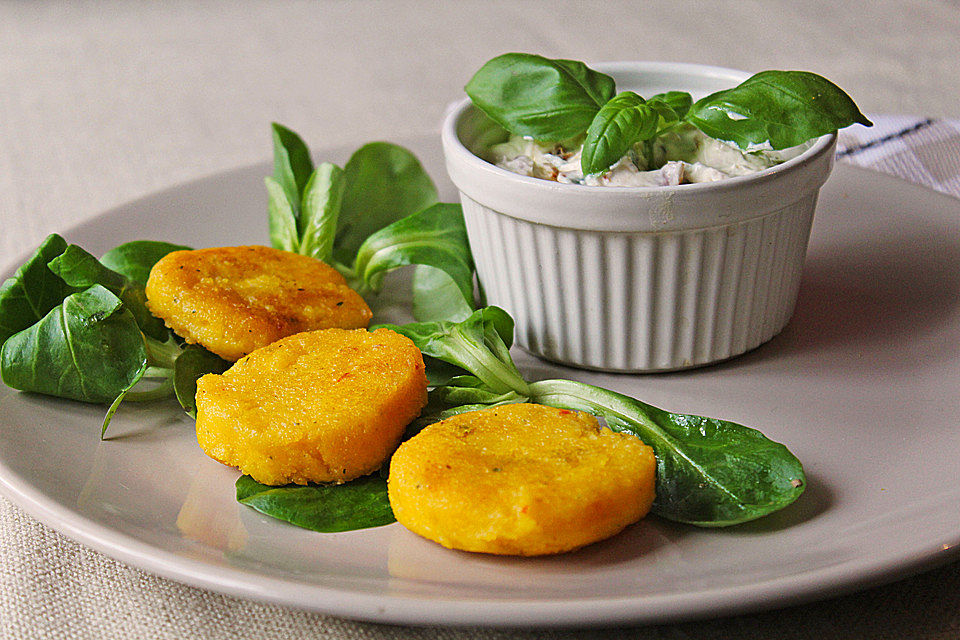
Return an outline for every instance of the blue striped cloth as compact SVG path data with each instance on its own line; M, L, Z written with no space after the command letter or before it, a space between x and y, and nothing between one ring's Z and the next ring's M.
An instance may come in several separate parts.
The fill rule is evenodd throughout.
M875 126L869 128L856 125L840 132L837 156L839 161L846 162L888 173L960 198L960 120L955 120L901 116L870 115Z

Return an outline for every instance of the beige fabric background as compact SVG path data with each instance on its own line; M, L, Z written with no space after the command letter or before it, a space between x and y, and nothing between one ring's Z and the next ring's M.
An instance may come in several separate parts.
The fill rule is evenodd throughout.
M960 4L957 0L886 2L521 2L278 2L48 3L0 2L0 262L4 266L45 237L133 198L178 182L269 159L268 121L279 120L299 131L314 148L380 139L398 139L436 131L445 104L461 95L462 84L484 60L511 49L586 60L655 59L709 63L746 69L795 68L819 71L851 92L865 112L960 117ZM415 629L362 624L221 596L148 575L67 540L0 498L0 638L733 638L960 638L960 565L954 564L905 581L842 598L770 613L663 627L609 631L514 632L485 629Z

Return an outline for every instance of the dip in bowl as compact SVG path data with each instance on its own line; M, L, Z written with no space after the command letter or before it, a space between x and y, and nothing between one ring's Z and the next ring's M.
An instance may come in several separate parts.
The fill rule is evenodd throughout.
M603 187L561 183L517 174L483 160L492 145L506 141L508 134L466 99L450 107L441 131L447 171L460 193L471 247L488 304L504 307L515 319L517 344L540 357L567 365L607 371L638 372L668 371L704 365L733 357L766 342L782 330L793 313L818 193L833 167L836 133L818 137L800 155L757 173L712 182L648 187ZM615 78L618 90L632 90L644 96L675 90L689 91L694 99L741 83L749 73L703 65L650 62L596 64L595 68Z

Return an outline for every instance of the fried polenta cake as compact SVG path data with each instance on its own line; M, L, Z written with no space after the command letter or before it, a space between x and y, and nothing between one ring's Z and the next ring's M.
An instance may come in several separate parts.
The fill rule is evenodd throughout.
M169 328L190 343L197 343L226 360L235 361L258 348L295 333L326 328L366 328L372 315L368 306L335 269L314 258L261 246L240 246L171 252L154 265L146 286L147 303L152 313L163 319Z
M198 442L207 455L230 466L234 466L263 484L275 485L349 481L377 470L396 447L407 425L418 416L427 399L427 382L422 354L408 338L387 329L365 330L329 329L300 333L277 341L242 358L223 374L207 374L198 380L196 400L197 413L196 428Z
M391 460L388 486L390 503L398 521L409 529L448 548L495 554L528 556L561 553L610 537L648 513L654 498L655 458L652 450L636 437L603 428L592 415L532 404L511 404L457 415L427 427L400 446Z

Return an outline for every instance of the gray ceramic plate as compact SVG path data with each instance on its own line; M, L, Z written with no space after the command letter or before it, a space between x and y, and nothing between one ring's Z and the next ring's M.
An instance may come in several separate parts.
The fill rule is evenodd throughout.
M525 625L580 625L677 620L770 608L831 595L893 579L955 557L960 540L960 430L960 201L880 174L839 166L822 194L796 315L781 335L749 354L716 366L682 373L642 376L607 375L560 368L517 353L520 366L531 378L567 376L628 393L667 409L726 418L750 425L787 444L806 464L809 489L795 505L764 520L726 530L700 530L649 518L610 540L564 556L536 559L502 558L447 551L397 526L340 534L317 534L272 520L234 502L235 472L205 457L197 447L190 422L171 401L150 406L124 405L111 426L112 440L97 439L104 408L0 390L0 490L46 524L83 543L148 571L217 591L360 619L409 623ZM123 241L146 237L202 246L266 242L264 165L207 178L150 196L62 233L97 254ZM435 178L443 176L439 150L432 138L411 143ZM317 156L343 163L346 151L332 150Z

